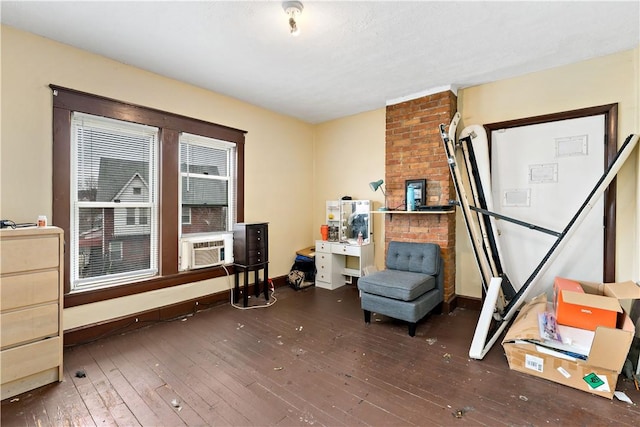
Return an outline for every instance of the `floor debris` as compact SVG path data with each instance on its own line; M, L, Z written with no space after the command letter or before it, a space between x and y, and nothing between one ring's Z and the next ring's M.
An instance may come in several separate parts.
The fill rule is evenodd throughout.
M633 404L633 402L624 392L620 391L616 391L615 390L614 395L617 399L626 403Z
M520 395L519 398L520 400L525 401L525 402L529 400L526 396L522 395Z
M464 416L465 412L465 410L463 409L459 409L452 413L452 415L457 418L462 418Z
M437 338L427 338L426 341L429 345L432 345L437 342Z
M181 402L177 399L173 399L171 402L172 406L176 408L179 412L182 409L180 403Z
M451 359L451 354L447 353L446 352L443 356L444 361L447 363L449 363Z
M76 370L75 376L78 378L85 378L86 376L86 372L83 370L78 370L77 372Z

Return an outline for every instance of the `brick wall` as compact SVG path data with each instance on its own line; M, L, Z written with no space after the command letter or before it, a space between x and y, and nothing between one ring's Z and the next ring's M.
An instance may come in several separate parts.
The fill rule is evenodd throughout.
M452 92L446 91L386 107L386 154L385 183L388 208L405 210L405 180L420 179L427 179L426 205L441 205L456 197L439 130L440 123L448 125L456 111L457 99ZM445 264L445 310L447 311L455 296L455 213L443 214L385 215L385 251L389 241L403 241L432 242L440 245Z

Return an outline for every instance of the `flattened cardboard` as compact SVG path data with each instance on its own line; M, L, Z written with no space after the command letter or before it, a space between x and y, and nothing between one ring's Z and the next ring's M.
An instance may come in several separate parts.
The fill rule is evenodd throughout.
M531 300L529 303L522 307L516 319L507 331L503 341L504 342L519 340L541 340L538 323L538 315L546 310L547 304L546 294L541 294Z
M533 299L522 308L502 342L510 369L539 377L610 399L613 397L617 381L635 334L635 326L625 311L617 316L616 328L598 327L587 360L572 357L538 345L536 341L542 342L536 317L547 307L546 294L542 294ZM627 282L611 284L580 283L587 293L600 292L610 296L619 295L631 299L640 299L640 287L633 282ZM603 384L593 389L593 386L601 383Z

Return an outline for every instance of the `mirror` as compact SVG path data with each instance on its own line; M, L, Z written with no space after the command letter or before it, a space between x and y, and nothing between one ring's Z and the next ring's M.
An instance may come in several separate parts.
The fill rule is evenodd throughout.
M370 243L370 200L341 200L341 204L340 211L341 215L340 232L340 241L347 242L353 244L357 244L358 234L362 233L364 243Z

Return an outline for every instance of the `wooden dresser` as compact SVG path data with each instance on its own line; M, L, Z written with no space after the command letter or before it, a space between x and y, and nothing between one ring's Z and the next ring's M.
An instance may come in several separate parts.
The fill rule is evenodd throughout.
M63 291L63 260L64 242L63 233L60 228L48 226L40 228L32 227L0 230L0 269L1 341L0 358L1 398L5 399L35 388L63 379L63 329L62 325Z

